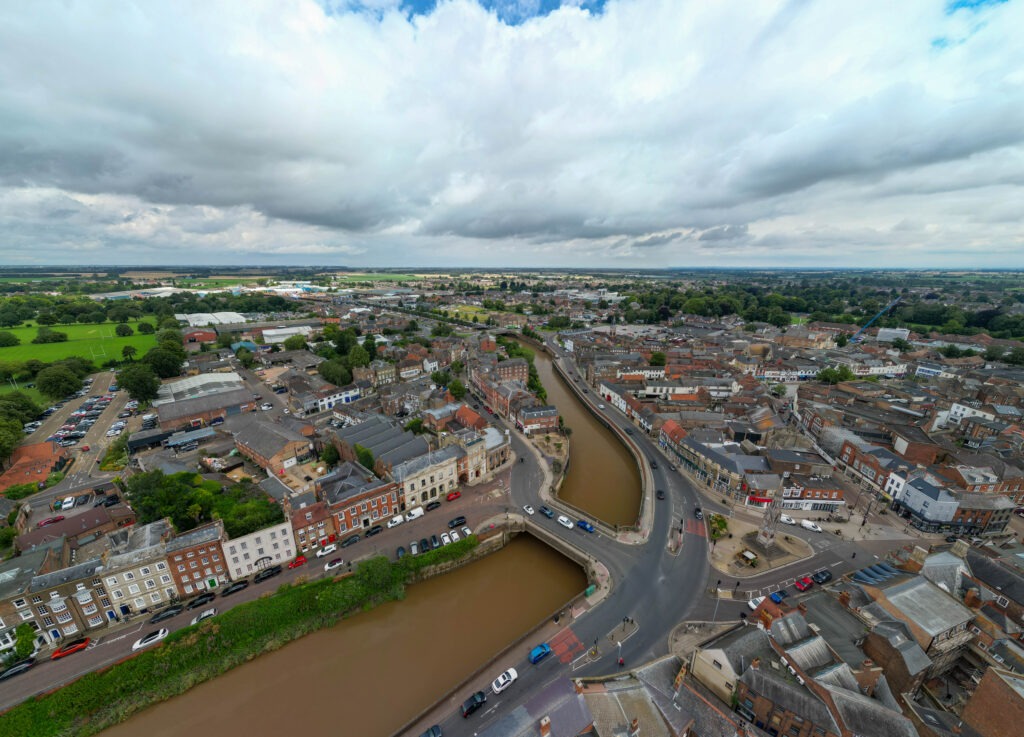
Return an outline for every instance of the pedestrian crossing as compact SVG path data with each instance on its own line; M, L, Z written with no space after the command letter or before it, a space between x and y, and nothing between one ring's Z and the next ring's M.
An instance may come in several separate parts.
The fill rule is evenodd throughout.
M701 537L707 537L706 527L703 521L701 521L694 519L687 519L685 526L685 533Z
M563 664L569 663L584 650L584 646L572 629L567 627L555 635L549 642L553 652Z

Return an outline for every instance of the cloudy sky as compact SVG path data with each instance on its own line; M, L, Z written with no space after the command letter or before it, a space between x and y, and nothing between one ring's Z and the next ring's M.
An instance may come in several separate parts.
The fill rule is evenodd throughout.
M0 264L341 264L355 266L573 266L588 267L791 266L1024 267L1024 58L1022 2L917 0L855 2L656 0L175 0L36 0L0 3Z

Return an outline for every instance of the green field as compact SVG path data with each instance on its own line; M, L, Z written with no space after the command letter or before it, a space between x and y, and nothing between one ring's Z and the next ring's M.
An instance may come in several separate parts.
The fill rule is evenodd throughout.
M338 274L333 277L340 281L350 281L354 282L373 281L393 281L397 282L414 281L420 279L420 277L412 274L376 273L358 273L354 274Z
M265 277L240 277L236 278L213 278L175 279L175 285L181 288L222 288L234 286L246 286Z
M49 406L51 400L45 398L34 388L26 388L26 384L32 382L17 382L17 388L11 383L5 383L0 386L0 395L17 390L29 397L38 405L43 408Z
M145 335L137 333L127 337L119 337L114 334L116 323L109 322L101 324L54 325L51 329L68 334L68 341L60 343L31 344L39 329L33 323L32 327L6 328L21 340L21 345L0 348L0 362L24 362L30 359L51 362L70 356L79 356L91 360L99 366L110 360L122 360L122 347L132 345L138 350L137 358L156 345L155 334ZM128 325L135 327L138 321L129 321Z

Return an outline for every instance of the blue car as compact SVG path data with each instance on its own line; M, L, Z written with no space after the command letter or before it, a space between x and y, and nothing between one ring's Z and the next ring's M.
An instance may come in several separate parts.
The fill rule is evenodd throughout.
M595 530L594 526L591 523L584 519L580 519L577 523L577 526L586 531L592 534Z
M778 591L770 594L769 598L777 604L781 604L784 598L785 598L789 595L783 588Z
M532 649L529 655L529 660L531 664L536 664L552 653L549 643L542 643Z

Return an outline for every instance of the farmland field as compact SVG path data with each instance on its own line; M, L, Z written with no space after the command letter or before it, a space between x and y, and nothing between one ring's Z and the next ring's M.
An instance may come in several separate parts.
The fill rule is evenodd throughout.
M200 289L205 288L215 289L236 286L248 286L264 277L239 277L235 278L225 277L215 277L213 278L179 279L175 280L175 286L182 288Z
M6 328L21 340L21 345L0 348L0 362L23 362L33 358L45 362L50 362L71 356L79 356L93 361L98 367L108 360L122 360L122 347L132 345L138 350L137 358L156 345L155 334L145 335L137 333L127 337L119 337L114 334L116 323L109 322L101 324L52 325L54 331L68 333L68 342L43 344L31 344L32 339L36 336L38 329L34 322L31 327ZM134 320L126 323L135 329L138 322Z
M383 273L347 273L335 275L335 278L341 281L352 281L356 282L369 281L391 281L400 282L417 280L421 277L411 274Z

